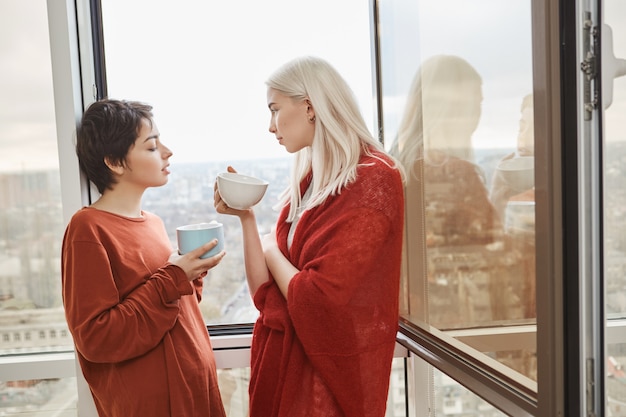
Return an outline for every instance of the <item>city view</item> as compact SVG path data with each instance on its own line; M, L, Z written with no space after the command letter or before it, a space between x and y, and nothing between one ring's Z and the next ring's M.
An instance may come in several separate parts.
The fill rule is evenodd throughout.
M0 356L33 352L64 351L74 348L65 323L61 299L60 254L64 225L60 200L59 175L57 171L0 174L0 352ZM171 179L166 186L149 190L145 195L143 209L159 215L164 221L174 249L176 245L176 227L181 225L216 220L224 224L226 257L206 278L201 306L207 324L252 323L258 314L251 301L245 279L239 220L235 217L216 214L213 205L213 180L230 164L240 172L267 180L270 184L264 198L255 208L260 233L269 233L278 213L274 208L279 194L287 185L291 157L276 159L178 164L173 161ZM613 185L621 183L626 175L626 145L615 144L606 162L606 185L614 191L606 198L606 221L612 225L607 231L606 305L608 317L623 317L626 306L626 219L624 215L626 192ZM0 382L0 416L14 415L73 394L71 380L53 381L18 381ZM438 401L438 415L451 416L481 415L494 416L502 414L445 376L437 373L434 383ZM615 407L626 402L626 377L620 364L626 363L626 349L623 345L609 346L608 353L613 365L609 370L608 388L610 401ZM390 394L389 417L405 416L404 373L402 361L395 361ZM500 149L477 152L477 160L489 178L498 159L508 151ZM240 378L236 385L245 394L231 401L245 403L247 372L224 373L221 378ZM430 308L435 313L449 307L449 301L434 294Z

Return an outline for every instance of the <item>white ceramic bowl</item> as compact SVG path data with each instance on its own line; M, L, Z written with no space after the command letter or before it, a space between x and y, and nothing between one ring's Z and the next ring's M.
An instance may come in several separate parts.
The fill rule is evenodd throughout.
M531 201L508 201L505 211L505 228L508 232L513 234L518 233L535 233L535 202Z
M218 188L221 196L228 206L232 208L241 210L250 208L260 202L264 195L268 186L269 182L253 177L236 173L225 172L218 174L217 179Z
M521 156L501 161L496 168L498 172L506 182L510 188L517 192L522 192L534 187L534 156Z

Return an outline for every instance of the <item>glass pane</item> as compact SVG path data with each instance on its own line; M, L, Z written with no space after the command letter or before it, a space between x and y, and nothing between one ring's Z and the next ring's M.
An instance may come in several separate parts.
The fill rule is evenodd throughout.
M366 120L373 120L372 92L368 1L356 0L341 1L321 0L302 12L302 4L288 0L233 2L212 2L188 0L177 2L158 2L140 0L131 2L103 2L104 39L109 97L144 101L154 105L155 117L164 143L173 150L170 182L164 188L149 190L143 208L156 212L163 218L175 248L175 227L184 224L212 220L218 217L213 208L213 181L230 164L242 173L258 176L270 182L267 193L255 210L262 232L269 232L278 214L272 208L277 202L276 198L286 185L291 157L269 132L269 113L267 109L265 79L279 65L299 55L315 55L328 59L344 76L356 93ZM232 216L220 216L218 220L224 223L227 256L221 264L209 273L202 304L206 320L211 323L252 322L257 313L251 302L245 282L240 227Z
M433 415L438 416L470 416L493 417L507 416L494 407L448 376L433 368L433 378L434 410Z
M0 174L0 354L72 349L72 341L65 322L60 289L60 249L64 228L62 213L55 118L46 1L3 0L0 4L0 83L0 150L2 157Z
M602 58L603 75L604 125L603 135L604 147L604 239L605 313L608 321L606 331L607 354L606 369L606 391L608 407L610 415L626 415L626 333L624 329L626 320L626 224L623 207L626 203L626 120L624 116L626 112L626 4L619 0L604 0L604 24L602 30L602 41L604 46L608 46Z
M406 417L411 414L407 414L407 400L406 389L407 385L406 376L406 359L401 357L393 358L387 406L385 417Z
M535 299L534 148L531 7L530 0L500 2L491 0L396 1L389 0L380 2L384 128L386 146L403 164L407 173L406 200L407 207L402 305L404 318L413 324L448 331L452 330L534 324L536 316ZM526 376L534 377L536 371L528 367L528 356L534 356L534 342L530 352L515 346L490 346L486 338L479 344L481 349Z
M218 378L220 391L227 416L236 417L244 417L248 416L248 402L249 400L248 389L250 377L250 367L240 368L224 369L218 370Z
M606 401L608 408L608 416L621 416L626 415L626 342L622 336L622 343L612 343L607 345L607 351L608 357L606 365L606 373L607 377L606 384Z
M77 417L77 393L76 378L66 378L64 379L12 381L0 382L0 415L5 416L54 417Z

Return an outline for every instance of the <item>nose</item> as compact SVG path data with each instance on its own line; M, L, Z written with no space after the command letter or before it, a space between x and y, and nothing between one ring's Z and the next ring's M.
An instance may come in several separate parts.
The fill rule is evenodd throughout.
M162 155L163 159L166 159L172 156L173 154L173 153L167 146L163 145L162 146Z
M269 128L269 132L272 133L276 133L276 129L275 124L273 116L270 121Z

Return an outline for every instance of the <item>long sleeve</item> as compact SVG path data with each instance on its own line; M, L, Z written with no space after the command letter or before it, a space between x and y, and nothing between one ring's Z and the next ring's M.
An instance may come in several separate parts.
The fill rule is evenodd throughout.
M76 216L66 231L63 250L63 295L68 324L72 332L77 349L91 362L117 362L141 355L153 348L173 326L179 313L178 301L183 294L192 294L193 290L183 271L172 265L165 266L171 249L164 243L160 228L154 227L149 223L134 223L142 232L142 239L133 239L128 236L128 229L121 233L114 222L107 223L82 221L85 216ZM146 263L159 266L153 274L148 270ZM129 333L134 335L134 343L128 343L126 339Z
M140 219L127 218L85 207L75 214L66 230L62 251L62 274L63 298L68 325L74 339L81 369L89 385L100 417L150 416L155 417L224 417L224 412L217 383L216 369L208 332L198 305L203 280L190 283L181 268L167 263L172 249L162 222L158 217L147 213Z

